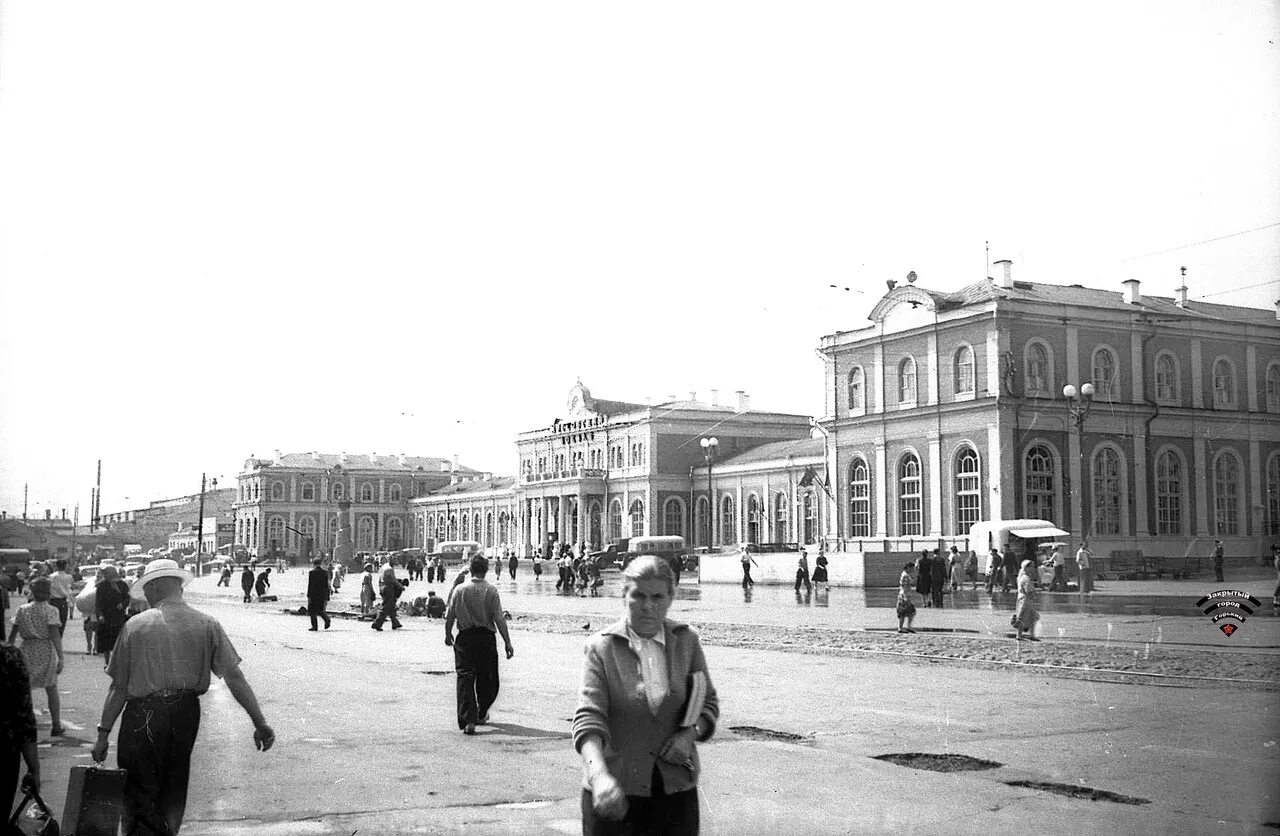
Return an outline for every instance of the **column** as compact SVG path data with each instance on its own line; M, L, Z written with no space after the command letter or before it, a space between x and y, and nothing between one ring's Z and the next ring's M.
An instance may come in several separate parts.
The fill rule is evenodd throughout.
M1201 340L1193 338L1190 342L1190 365L1192 389L1192 398L1191 405L1193 409L1200 409L1205 407L1203 388L1202 355ZM1197 469L1198 473L1204 474L1203 470Z
M736 506L735 511L737 519L737 538L739 543L746 541L747 523L746 511L743 501L743 488L741 476L737 479L736 496Z
M1143 537L1150 533L1148 498L1148 464L1146 452L1147 438L1144 430L1138 425L1133 436L1131 455L1133 463L1132 474L1133 474L1132 495L1135 509L1133 535Z
M1244 405L1246 412L1259 411L1259 403L1263 404L1262 408L1265 409L1265 394L1260 392L1257 371L1257 354L1255 345L1250 344L1246 346L1246 358L1245 363L1246 373L1245 392L1238 401ZM1256 492L1255 497L1260 496ZM1254 461L1258 461L1255 457Z
M1210 535L1210 495L1209 484L1213 476L1208 472L1206 442L1202 437L1193 436L1192 441L1194 474L1198 477L1187 480L1189 486L1194 492L1192 499L1194 506L1194 520L1196 536L1205 537ZM1193 354L1198 356L1198 343L1192 341L1197 347Z
M1081 450L1079 433L1072 426L1067 432L1067 454L1064 464L1064 471L1068 474L1071 487L1070 496L1070 505L1071 523L1067 528L1081 537L1087 537L1088 531L1079 531L1079 526L1082 519L1083 485L1083 475L1081 471Z
M591 548L590 543L590 533L587 516L587 499L580 482L577 493L578 529L581 541L589 544L587 548Z
M1070 384L1078 387L1085 381L1080 378L1078 334L1077 326L1069 324L1065 330L1066 343L1065 368L1065 376L1062 384Z
M384 510L380 509L377 512L374 536L375 549L387 549L385 533L385 529Z
M1131 354L1130 371L1133 383L1133 394L1131 402L1137 404L1145 403L1145 370L1143 361L1142 340L1130 337ZM1146 530L1138 528L1140 533Z
M1001 357L1000 344L1000 333L993 323L987 334L986 339L986 396L991 397L996 397L1000 395L1001 389L1001 377L1000 361Z
M874 466L875 474L873 488L875 507L875 535L881 538L888 538L887 503L890 481L887 471L887 453L885 444L877 442L875 446Z
M939 357L937 341L937 334L936 329L929 337L926 349L926 362L929 368L925 372L927 380L927 404L934 405L939 404Z
M868 405L877 413L883 413L885 402L884 388L885 384L884 363L884 354L883 345L877 343L873 348L871 373L868 377L868 382L873 381L871 387L873 391L872 402Z
M942 505L942 488L943 470L940 437L933 436L928 439L928 504L925 509L929 515L929 526L924 529L930 537L941 537L943 530L942 518L944 513Z
M1263 491L1262 476L1265 465L1258 440L1250 440L1248 446L1248 459L1244 465L1249 471L1249 490L1248 501L1244 503L1247 517L1242 533L1248 535L1258 535L1264 533L1263 527L1265 522L1267 497Z
M291 474L290 476L288 496L290 502L298 502L298 493L297 474Z
M1003 453L1000 431L995 422L988 425L987 436L987 449L985 458L987 493L986 506L983 510L985 520L1000 521L1006 518L1004 512L1006 500L1010 511L1010 518L1018 518L1018 512L1015 503L1017 486L1014 482L1004 483L1001 476L1005 472L1019 474L1023 472L1024 464L1018 461L1014 467L1006 468L1003 463ZM1020 451L1014 450L1013 455L1020 455ZM968 532L955 532L966 536ZM1008 497L1002 502L1002 496Z

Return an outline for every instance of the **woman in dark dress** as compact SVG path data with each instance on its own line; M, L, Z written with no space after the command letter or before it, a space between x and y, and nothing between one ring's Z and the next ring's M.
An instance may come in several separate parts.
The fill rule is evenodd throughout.
M129 584L119 578L117 569L113 566L103 566L100 579L95 588L95 610L98 625L97 652L102 655L109 655L113 648L118 635L128 617L130 598Z
M823 552L819 551L815 561L815 567L812 574L812 579L813 583L828 583L828 560Z
M37 748L37 732L27 671L21 651L14 646L0 645L0 801L6 821L15 799L21 760L27 764L27 776L24 782L39 791L40 771Z
M927 550L922 552L915 565L916 577L916 592L921 595L922 606L931 607L932 566Z
M930 560L932 575L931 593L934 607L941 608L945 605L943 597L947 582L948 574L948 567L939 550L935 549Z

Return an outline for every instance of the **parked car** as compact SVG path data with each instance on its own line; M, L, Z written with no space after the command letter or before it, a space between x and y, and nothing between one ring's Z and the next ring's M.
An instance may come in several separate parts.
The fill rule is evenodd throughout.
M613 567L621 568L628 560L630 538L622 538L615 542L608 544L605 549L588 553L590 558L601 570Z

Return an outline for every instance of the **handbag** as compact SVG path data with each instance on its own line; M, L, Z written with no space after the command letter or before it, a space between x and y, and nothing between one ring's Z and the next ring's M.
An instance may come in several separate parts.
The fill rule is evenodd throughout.
M78 765L72 767L69 776L66 802L63 813L63 821L68 833L77 836L116 836L124 807L123 796L126 774L124 770L93 766Z
M60 829L57 821L50 810L41 798L38 792L27 786L22 801L14 811L9 821L9 831L13 834L23 834L23 836L60 836Z

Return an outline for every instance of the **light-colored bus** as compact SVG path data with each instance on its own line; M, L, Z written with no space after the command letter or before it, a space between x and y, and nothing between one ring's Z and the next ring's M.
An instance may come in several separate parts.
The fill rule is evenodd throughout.
M461 540L459 541L445 541L440 543L435 553L442 557L446 563L457 562L468 562L474 555L483 553L483 545L477 541L471 540Z
M638 556L651 555L665 559L671 566L678 580L687 566L688 554L684 538L680 536L668 535L644 536L630 538L627 553L624 558L623 568Z

